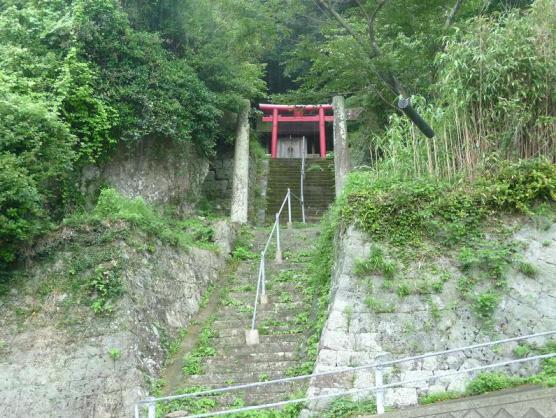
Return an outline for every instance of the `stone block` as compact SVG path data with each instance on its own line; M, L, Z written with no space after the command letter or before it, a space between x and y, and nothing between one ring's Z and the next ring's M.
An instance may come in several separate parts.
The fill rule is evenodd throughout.
M433 377L433 372L425 370L414 370L410 371L405 371L401 373L400 381L404 381L409 380L409 381L414 380L419 380L418 382L404 384L403 387L416 388L423 389L429 386L430 380L420 380L422 379L428 379Z
M417 404L418 400L417 394L417 390L413 388L396 388L392 389L385 389L385 406L389 406L400 407L413 405Z

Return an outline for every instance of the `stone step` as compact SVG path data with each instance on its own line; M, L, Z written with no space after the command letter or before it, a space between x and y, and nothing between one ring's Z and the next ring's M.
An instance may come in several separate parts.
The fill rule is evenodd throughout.
M290 318L294 318L300 313L304 311L301 309L285 309L276 311L274 310L259 310L259 307L257 310L257 321L259 322L270 319L274 319L282 321L286 321ZM220 310L220 314L228 319L250 320L252 316L252 310L246 308L252 308L252 304L250 307L248 304L243 312L236 310L227 308L221 311ZM259 305L260 307L265 305Z
M232 361L228 360L224 360L221 358L210 358L205 361L204 370L206 375L209 370L220 370L224 372L230 372L237 371L239 366L240 368L245 371L262 373L269 370L278 371L284 371L299 364L299 361L287 360L279 361L281 360L245 363L243 359L239 358Z
M250 388L245 388L236 390L238 391L229 392L230 394L234 394L241 393L245 395L250 394L255 395L276 394L281 394L289 397L293 392L307 388L307 383L300 381L294 381L296 382L273 383L261 386L257 386ZM210 384L204 385L209 389L211 389L229 386L234 386L232 385L226 385L222 386L217 384ZM214 395L215 398L219 396L226 396L223 394L221 395ZM255 382L247 382L250 383L257 383Z
M244 372L226 373L212 374L194 375L186 377L186 384L190 386L213 386L222 387L236 384L260 382L262 381L269 380L279 379L285 376L283 371L270 371L262 373L252 372Z
M253 393L249 391L245 393L241 390L235 394L229 393L225 395L220 395L218 398L218 404L221 406L228 406L237 405L237 400L238 398L242 400L245 406L256 405L284 401L290 399L292 392L296 390L294 386L290 389L287 385L283 385L284 389L278 392L271 392Z
M241 356L257 355L263 353L276 355L278 356L282 353L295 353L299 346L299 343L289 342L283 343L273 343L261 344L254 346L240 345L242 346L231 346L226 348L225 352L225 356L235 358ZM267 356L265 361L269 361Z
M269 344L291 343L297 343L302 342L303 338L303 334L285 334L281 335L260 335L260 344L263 345ZM245 335L225 336L219 335L219 337L212 339L211 344L214 348L231 347L236 347L245 345ZM285 348L286 344L284 344Z
M286 322L278 321L276 322L282 325L273 325L274 321L270 322L266 321L261 321L256 324L262 336L264 331L268 335L298 334L303 333L306 327L304 324L297 324L295 321L291 322ZM239 337L244 338L245 328L238 328L234 329L222 329L218 330L218 337ZM245 327L246 326L251 324L244 323Z

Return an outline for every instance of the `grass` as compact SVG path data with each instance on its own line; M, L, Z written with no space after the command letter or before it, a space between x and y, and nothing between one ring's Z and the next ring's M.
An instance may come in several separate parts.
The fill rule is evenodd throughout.
M119 222L124 221L146 233L156 237L165 243L187 249L194 246L214 250L216 246L212 243L213 231L208 221L202 218L180 219L169 214L148 204L140 197L131 199L119 194L115 189L107 188L101 191L96 207L92 212L77 214L64 220L65 225L74 227L86 224L96 224L104 222Z
M517 265L517 269L524 275L530 278L535 278L538 273L538 268L536 267L532 264L528 262L523 261L519 261Z
M385 302L385 301L375 298L376 297L367 296L364 301L368 308L375 313L379 314L386 313L394 313L396 308L394 304Z
M363 401L356 401L346 398L340 398L332 402L330 406L326 409L322 415L323 418L347 418L365 413L372 414L376 414L376 404L374 399Z
M195 375L202 374L202 363L205 358L214 356L216 354L216 350L211 346L212 339L217 336L216 332L212 327L215 318L211 318L203 328L200 334L199 339L193 351L184 357L183 373L186 375Z

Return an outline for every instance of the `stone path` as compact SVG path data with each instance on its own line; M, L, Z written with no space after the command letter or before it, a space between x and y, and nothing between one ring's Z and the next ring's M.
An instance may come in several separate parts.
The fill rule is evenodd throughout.
M183 388L211 388L276 379L296 374L295 369L303 363L305 355L306 330L310 315L312 303L309 292L305 292L305 272L308 256L313 247L318 230L316 225L293 230L281 229L282 237L283 264L275 264L273 254L267 255L267 292L269 303L258 307L257 324L260 334L260 344L253 346L245 345L245 331L250 328L258 271L259 257L239 262L238 268L221 290L218 303L211 318L204 325L205 334L209 335L207 355L203 356L200 369L183 377ZM204 405L184 403L189 413L203 412L232 406L253 405L288 399L297 390L306 389L299 383L273 385L234 392L204 400ZM257 254L262 248L269 232L268 228L254 229L254 244L252 251ZM177 403L173 408L181 411L169 416L183 416L184 404Z

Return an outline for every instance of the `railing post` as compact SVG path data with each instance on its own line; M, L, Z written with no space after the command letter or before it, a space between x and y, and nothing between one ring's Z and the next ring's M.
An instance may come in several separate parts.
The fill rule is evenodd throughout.
M148 418L156 418L156 404L154 401L155 398L153 397L149 397L146 399L152 402L148 403Z
M268 302L268 298L266 294L266 282L265 261L265 256L264 252L261 252L260 274L261 280L261 297L260 301L261 305L266 305Z
M140 417L139 412L139 404L136 403L134 406L134 418L138 418Z
M384 414L384 397L383 378L383 369L379 366L375 368L375 378L376 396L376 400L377 414Z
M280 240L280 222L279 215L277 212L276 217L276 253L275 260L277 264L281 264L282 262L282 254Z
M288 189L287 195L288 211L288 222L287 226L289 230L290 229L292 228L292 222L291 203L291 191L289 187Z

